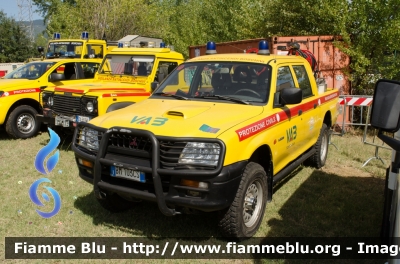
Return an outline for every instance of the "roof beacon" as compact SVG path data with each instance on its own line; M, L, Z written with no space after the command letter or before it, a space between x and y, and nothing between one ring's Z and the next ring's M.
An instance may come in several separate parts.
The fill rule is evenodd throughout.
M55 33L53 34L53 38L54 40L59 39L57 40L61 39L61 37L60 33Z
M86 40L88 40L89 36L89 33L85 31L83 33L82 31L81 38L81 39Z
M123 48L123 43L122 42L118 42L118 48Z
M209 41L208 43L207 41L206 50L206 55L212 54L216 54L217 53L216 50L216 46L215 42Z
M165 43L163 42L160 43L160 48L165 48Z
M270 55L269 46L267 41L265 40L261 40L259 43L259 49L257 54L262 55Z

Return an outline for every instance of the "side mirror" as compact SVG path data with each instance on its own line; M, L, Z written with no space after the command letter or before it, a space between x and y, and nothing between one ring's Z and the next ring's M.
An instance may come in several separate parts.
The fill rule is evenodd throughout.
M400 127L400 82L396 81L388 80L378 80L376 84L374 93L372 106L371 111L371 125L376 128L388 132L396 132Z
M42 46L38 46L37 49L39 53L40 53L44 52L44 48Z
M159 83L157 82L152 82L151 85L151 92L153 93L156 88L157 88Z
M278 104L282 105L283 106L289 104L296 104L301 103L302 99L302 90L298 88L283 88L279 93L279 100Z
M381 132L383 131L392 133L398 131L400 127L400 82L389 80L378 80L375 87L371 112L371 126L375 128L379 129L378 136L381 140L398 152L400 151L400 143L399 141L384 134ZM399 156L396 160L396 167L400 166L400 160L398 160Z
M58 81L65 80L65 75L62 73L51 73L49 80L50 79L49 81Z

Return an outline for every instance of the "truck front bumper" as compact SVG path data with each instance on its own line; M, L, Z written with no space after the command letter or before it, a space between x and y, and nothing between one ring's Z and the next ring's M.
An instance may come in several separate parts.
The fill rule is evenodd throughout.
M74 130L76 126L77 122L76 121L72 121L70 116L59 116L54 113L51 109L43 109L43 115L37 114L36 117L37 120L45 124L53 126L62 127L66 129ZM57 115L57 120L56 118Z
M207 212L222 210L230 206L234 199L240 183L242 174L248 161L242 161L226 166L220 166L220 168L210 173L204 171L193 169L186 173L178 170L167 170L159 167L159 162L158 157L153 154L158 153L157 140L151 132L141 130L132 132L149 136L153 142L152 159L150 167L130 164L124 162L124 157L118 157L106 153L108 138L109 130L103 134L98 153L95 157L87 152L76 146L77 138L77 127L74 137L72 147L75 153L75 156L81 178L94 186L94 193L97 199L105 199L107 195L115 193L128 200L135 200L139 199L151 201L157 203L161 212L166 215L173 215L185 209L192 209ZM146 183L127 179L112 177L110 174L110 167L115 165L122 166L129 166L145 173ZM205 188L191 187L182 182L189 181L201 182L208 187ZM225 149L223 149L221 154L225 154Z

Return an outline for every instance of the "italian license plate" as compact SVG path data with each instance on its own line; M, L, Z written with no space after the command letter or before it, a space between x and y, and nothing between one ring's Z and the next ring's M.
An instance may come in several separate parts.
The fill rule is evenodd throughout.
M113 177L119 177L128 179L145 183L145 173L140 171L138 171L131 169L114 166L110 166L110 175Z
M82 116L77 115L76 118L76 122L88 122L90 121L90 117Z
M55 124L56 126L69 127L69 120L67 119L65 119L61 117L56 116L55 119Z

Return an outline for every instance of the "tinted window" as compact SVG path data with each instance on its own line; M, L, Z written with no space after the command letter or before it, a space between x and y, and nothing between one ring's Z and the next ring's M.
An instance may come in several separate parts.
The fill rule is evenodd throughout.
M285 67L281 67L278 69L277 84L276 91L278 92L284 88L286 88L295 87L293 77L291 73L290 68L287 66L283 66Z
M94 78L94 76L97 71L99 67L99 63L83 63L81 64L82 66L84 75L84 79Z
M298 82L299 83L299 87L302 91L303 95L303 98L306 98L312 96L312 90L309 78L305 68L303 65L299 65L297 66L293 66L294 71Z

